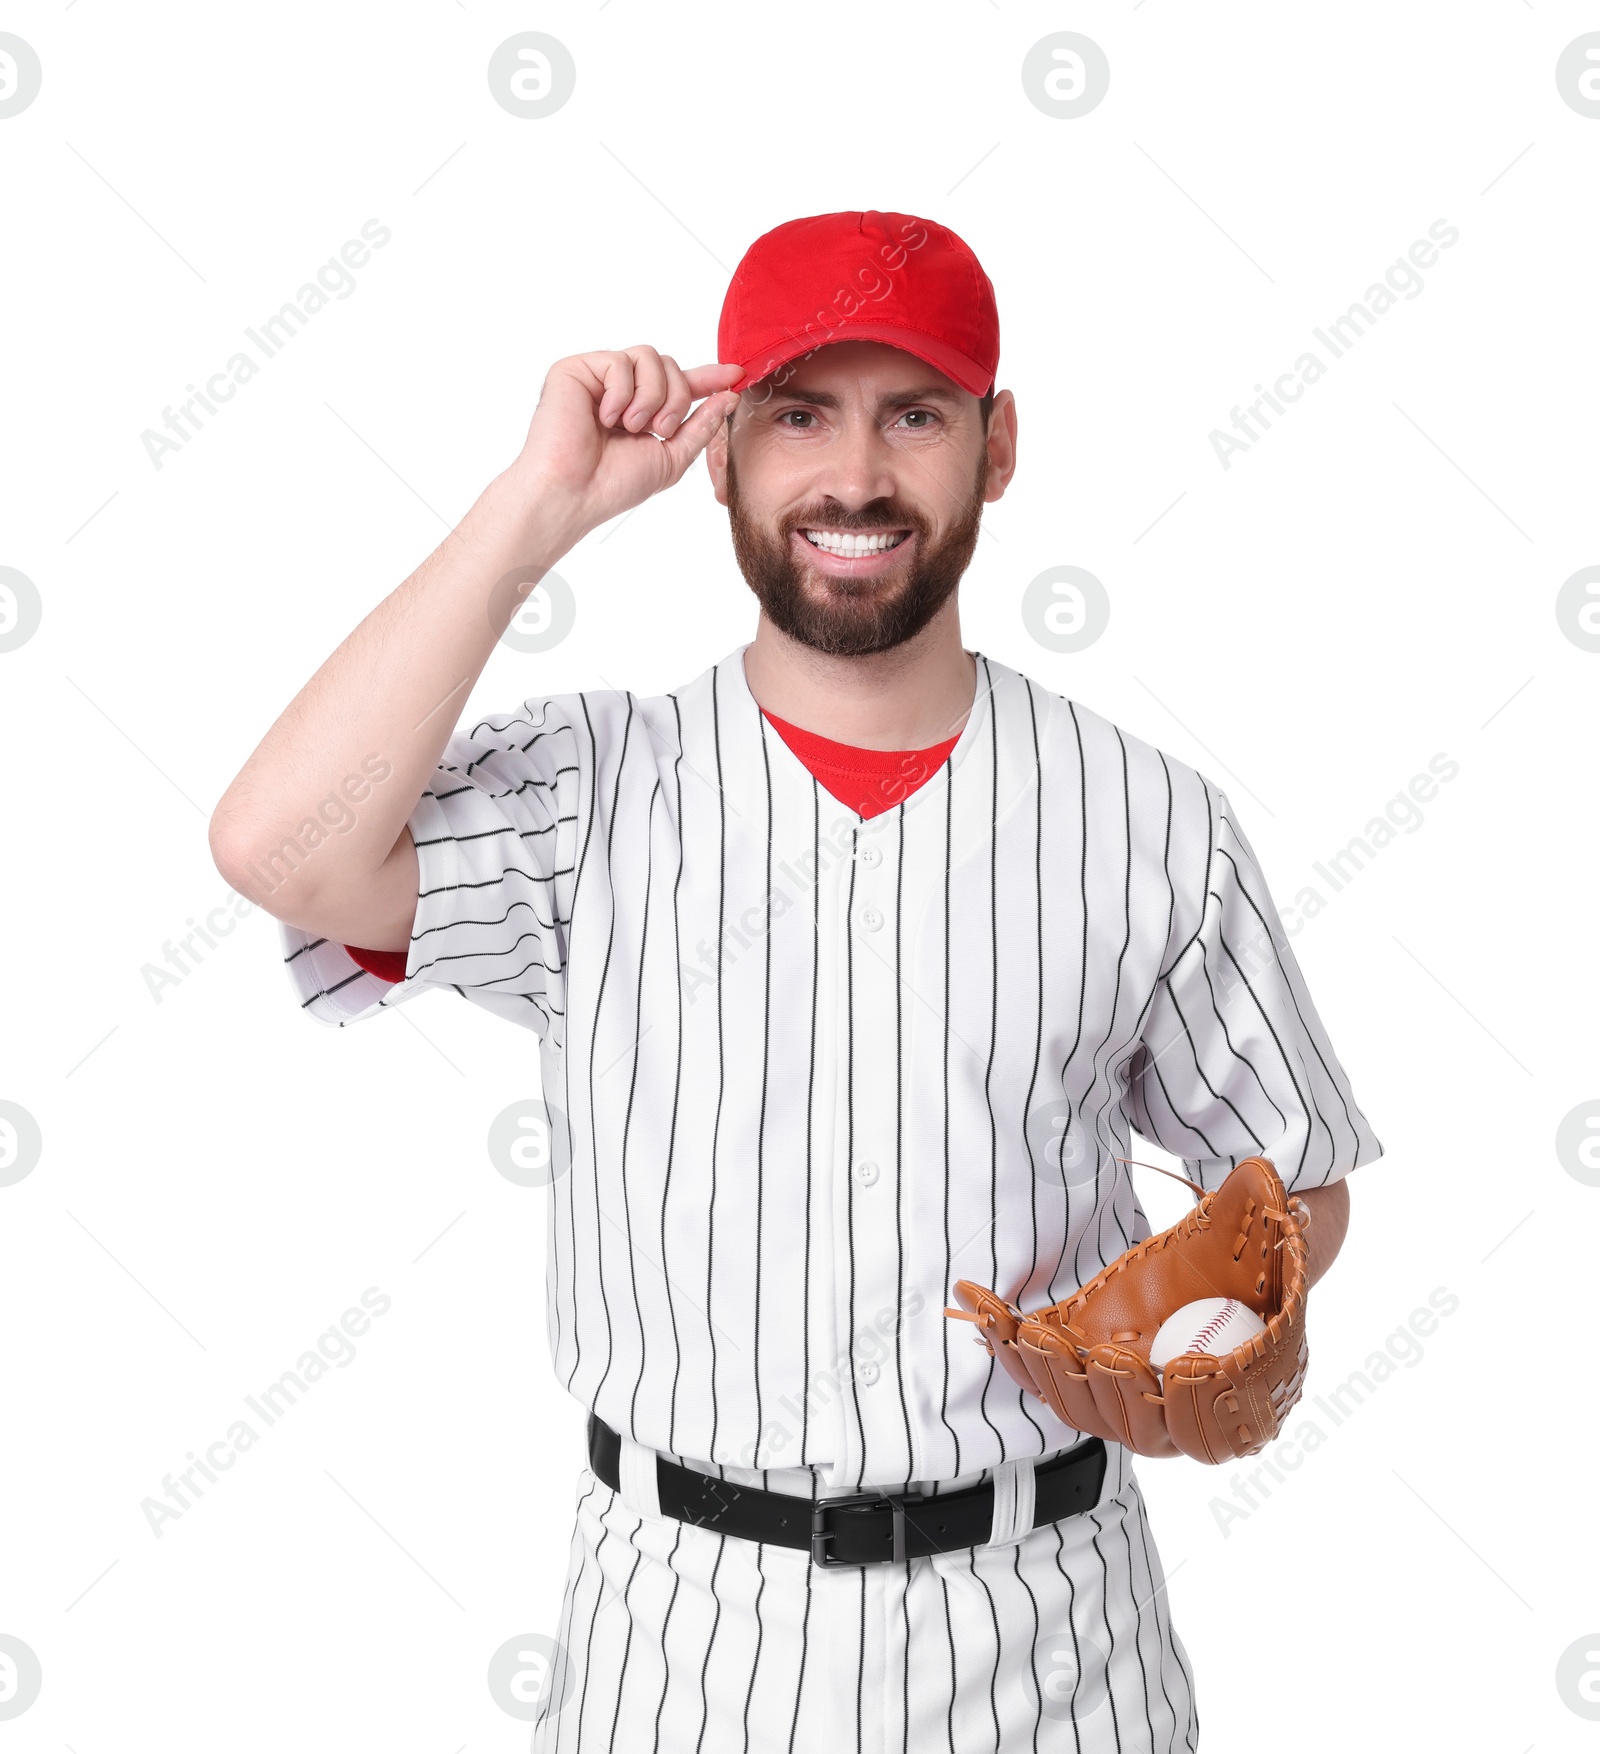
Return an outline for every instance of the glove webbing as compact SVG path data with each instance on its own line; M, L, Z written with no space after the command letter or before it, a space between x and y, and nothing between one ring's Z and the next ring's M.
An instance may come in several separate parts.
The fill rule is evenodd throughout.
M1290 1213L1286 1213L1271 1207L1264 1208L1264 1215L1281 1224L1294 1220L1302 1234L1311 1224L1311 1210L1297 1193L1289 1198ZM1182 1183L1202 1199L1210 1191L1186 1177L1151 1163L1116 1156L1113 1160L1127 1165L1148 1168ZM972 1311L961 1308L946 1308L943 1312L946 1317L971 1321L984 1333L994 1325L993 1317L981 1311ZM1209 1226L1209 1215L1203 1211L1189 1214L1203 1229ZM1027 1318L1019 1307L1008 1303L1006 1307L1019 1322ZM1287 1238L1280 1236L1273 1248L1281 1248Z

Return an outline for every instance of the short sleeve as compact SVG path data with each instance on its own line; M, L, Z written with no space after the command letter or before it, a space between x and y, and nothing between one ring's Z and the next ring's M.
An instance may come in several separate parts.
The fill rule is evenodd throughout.
M500 1016L559 1039L564 1014L567 931L571 913L580 772L575 731L569 718L553 702L528 702L517 716L497 716L451 737L435 775L408 820L419 864L418 898L403 980L393 984L358 964L344 946L280 923L285 966L302 1007L323 1022L343 1026L409 1000L425 987L447 987Z
M1313 1004L1259 865L1224 794L1205 781L1212 825L1204 894L1198 904L1198 921L1159 978L1129 1070L1126 1110L1138 1132L1183 1160L1192 1179L1215 1188L1238 1161L1256 1154L1273 1161L1290 1192L1325 1185L1381 1154L1382 1148L1357 1103Z

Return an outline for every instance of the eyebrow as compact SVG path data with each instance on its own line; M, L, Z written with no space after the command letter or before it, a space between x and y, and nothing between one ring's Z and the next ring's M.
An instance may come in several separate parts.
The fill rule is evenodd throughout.
M964 400L964 393L938 384L930 384L909 390L895 392L879 399L879 412L930 402L958 408ZM783 402L837 410L841 405L840 398L831 392L786 389L778 392L772 399L774 403Z

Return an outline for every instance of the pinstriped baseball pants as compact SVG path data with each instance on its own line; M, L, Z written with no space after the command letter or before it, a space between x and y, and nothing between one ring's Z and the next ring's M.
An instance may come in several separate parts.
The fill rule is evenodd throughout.
M1170 1622L1164 1578L1127 1450L1110 1443L1105 1481L1096 1507L1005 1543L867 1567L817 1568L803 1551L741 1540L632 1508L584 1468L559 1633L566 1659L552 1673L545 1714L534 1727L532 1754L910 1754L1176 1754L1197 1749L1198 1725L1189 1661ZM797 1491L808 1470L769 1471L769 1486ZM939 1484L944 1491L992 1477L987 1470Z

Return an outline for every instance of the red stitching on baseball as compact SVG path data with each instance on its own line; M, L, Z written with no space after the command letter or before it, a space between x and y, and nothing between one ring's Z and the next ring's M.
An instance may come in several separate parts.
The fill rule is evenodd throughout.
M1219 1334L1227 1323L1232 1310L1225 1309L1208 1321L1194 1337L1194 1341L1189 1350L1194 1350L1202 1346L1209 1338L1214 1337L1214 1331Z

